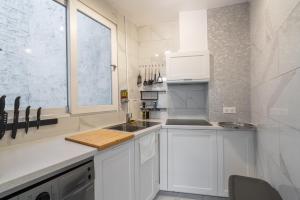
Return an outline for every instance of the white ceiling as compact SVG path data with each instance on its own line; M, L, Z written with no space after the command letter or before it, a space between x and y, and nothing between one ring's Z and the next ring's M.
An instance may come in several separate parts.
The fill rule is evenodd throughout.
M213 8L240 3L248 1L249 0L105 0L110 4L116 9L120 12L128 17L131 21L140 26L143 25L153 24L159 22L163 22L175 20L178 18L178 12L181 11L192 10Z

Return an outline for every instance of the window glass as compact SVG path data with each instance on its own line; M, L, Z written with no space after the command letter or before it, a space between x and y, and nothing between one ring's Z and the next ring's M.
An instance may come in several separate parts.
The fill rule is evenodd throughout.
M53 108L67 107L67 61L66 38L66 7L54 1L50 0L0 0L0 90L0 95L7 94L7 104L12 109L15 96L22 96L22 106L30 105L34 107Z
M80 12L77 12L78 28L77 32L78 50L77 57L78 55L78 66L77 70L78 76L78 102L79 106L112 105L112 76L111 57L112 48L111 45L111 30L107 27L84 14Z

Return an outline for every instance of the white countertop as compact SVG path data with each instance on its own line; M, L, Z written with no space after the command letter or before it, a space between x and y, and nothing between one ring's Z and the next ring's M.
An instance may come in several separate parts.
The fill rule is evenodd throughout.
M80 161L93 156L98 153L98 149L87 146L71 142L65 140L65 136L73 135L79 133L72 133L43 139L21 144L0 148L0 194L7 191L43 176ZM135 139L137 139L148 133L152 132L161 128L191 129L214 130L225 130L215 122L211 122L212 126L194 126L172 125L165 125L165 121L155 120L147 120L150 121L159 122L163 124L156 125L146 129L135 132Z
M35 141L0 149L0 194L6 191L50 173L54 172L64 167L93 156L97 151L97 149L64 140L65 136L63 134L62 136L58 136Z
M93 156L99 151L95 148L64 140L66 136L73 135L79 133L72 133L43 139L21 144L0 148L0 194L7 191L43 176L80 161ZM161 128L161 124L139 131L135 132L135 139L153 131Z

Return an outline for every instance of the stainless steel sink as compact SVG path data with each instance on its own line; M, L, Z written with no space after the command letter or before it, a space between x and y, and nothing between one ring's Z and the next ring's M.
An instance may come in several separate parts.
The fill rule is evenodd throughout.
M246 130L254 130L257 128L253 125L248 123L244 123L228 122L219 122L219 124L218 122L219 126L230 129Z
M161 123L154 122L138 121L131 121L131 122L120 124L113 126L105 128L108 129L117 130L121 131L130 132L134 132L148 128L152 126L154 126L159 124Z

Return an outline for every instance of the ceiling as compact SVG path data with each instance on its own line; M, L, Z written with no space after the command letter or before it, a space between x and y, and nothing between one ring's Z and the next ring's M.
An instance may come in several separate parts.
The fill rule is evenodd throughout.
M160 22L164 22L176 20L178 17L178 12L182 11L213 8L240 3L248 1L249 0L105 0L110 4L116 9L120 12L128 17L134 23L139 26L152 24Z

